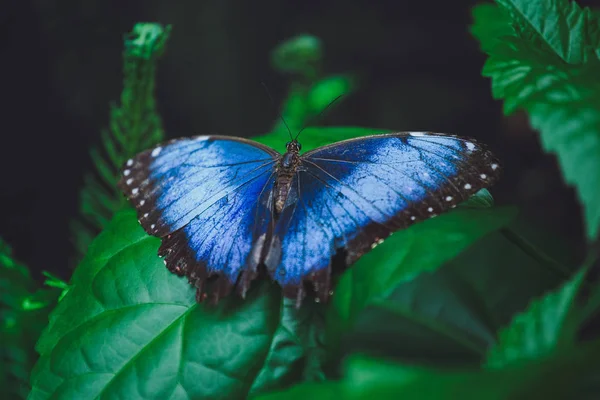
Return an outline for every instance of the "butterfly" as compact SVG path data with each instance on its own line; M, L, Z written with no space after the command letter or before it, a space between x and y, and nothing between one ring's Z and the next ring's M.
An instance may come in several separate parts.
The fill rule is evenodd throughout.
M158 254L171 272L187 278L196 291L196 300L200 302L208 298L214 303L234 290L244 298L254 279L264 272L280 285L285 296L294 299L298 308L308 292L313 292L316 301L326 302L332 294L332 261L337 254L342 254L343 264L348 267L394 232L453 208L479 190L492 184L499 178L500 164L489 150L475 140L431 132L401 132L355 138L324 146L301 154L301 145L295 137L287 143L284 155L257 142L242 138L216 135L176 139L140 153L125 163L118 186L137 210L139 222L147 233L162 239Z

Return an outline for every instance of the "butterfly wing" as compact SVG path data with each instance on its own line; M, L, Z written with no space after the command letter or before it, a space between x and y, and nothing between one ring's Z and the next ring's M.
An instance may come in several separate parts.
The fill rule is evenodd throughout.
M147 233L163 239L159 252L170 270L180 275L186 275L192 284L196 286L198 300L202 300L206 293L211 294L214 301L227 294L243 274L239 288L244 294L255 275L259 258L253 253L260 253L261 244L256 241L263 234L272 216L271 203L272 187L275 181L274 166L281 155L270 148L248 140L223 136L201 136L193 138L179 139L143 152L126 162L119 186L137 209L139 221ZM213 277L209 288L204 287L209 277Z
M319 299L326 300L330 294L331 259L339 249L345 249L345 264L350 265L394 231L409 226L413 223L434 216L455 206L480 189L491 185L498 177L500 166L490 152L473 140L432 133L415 132L369 136L340 142L311 151L301 156L302 164L293 180L291 190L276 227L265 263L273 278L283 286L286 294L300 301L304 295L303 282L311 281Z

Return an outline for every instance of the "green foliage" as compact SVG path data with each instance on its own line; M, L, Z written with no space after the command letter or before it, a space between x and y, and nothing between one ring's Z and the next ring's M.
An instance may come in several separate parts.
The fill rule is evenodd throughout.
M588 236L591 240L598 236L600 224L600 200L597 194L600 186L600 78L597 72L600 66L600 33L598 16L568 0L497 0L499 6L481 5L474 9L475 21L471 31L480 42L481 48L490 56L483 67L483 75L492 78L492 93L495 98L504 100L504 112L509 114L519 109L527 110L532 126L539 131L544 149L557 155L566 181L576 188L585 212L585 220Z
M102 131L102 147L91 149L91 156L97 171L85 175L85 185L80 194L80 219L72 222L72 234L79 253L83 255L92 239L106 224L112 217L113 213L123 206L123 197L116 187L120 168L127 159L139 152L161 141L164 137L161 121L156 109L155 94L155 78L157 61L163 53L170 31L170 26L163 27L159 24L138 23L124 39L124 76L123 89L119 106L111 105L109 128Z
M312 384L302 384L286 391L259 397L265 400L312 398L325 399L359 399L366 398L389 399L440 399L449 398L472 399L527 399L532 398L555 399L573 398L574 392L583 398L592 398L596 392L588 386L588 379L600 373L597 360L600 355L600 338L585 344L576 344L574 333L582 327L583 314L573 306L583 286L586 271L585 267L562 287L533 302L527 310L516 316L512 323L501 332L499 343L488 351L489 368L436 369L429 367L419 367L360 357L351 357L345 365L343 378L337 382L318 385ZM600 309L597 302L587 311L597 313ZM592 288L596 297L600 292L600 285Z
M496 209L462 209L447 213L415 225L409 229L398 231L375 249L362 257L350 270L345 273L337 285L338 295L334 297L329 331L339 331L338 335L350 328L357 315L371 303L393 310L395 305L386 303L386 298L403 282L413 279L421 273L436 269L459 254L467 247L483 236L508 224L515 215L515 210L508 208ZM338 342L332 338L331 343Z
M56 300L57 291L51 290L36 290L37 286L26 267L20 264L13 259L10 248L0 239L0 386L4 395L8 398L21 399L26 398L29 391L29 374L37 357L33 348L34 344L46 323L50 307Z
M587 377L598 373L595 360L600 356L599 338L581 344L577 339L584 323L597 314L600 303L600 287L586 281L586 267L558 286L571 272L523 238L516 227L516 211L511 207L493 207L493 197L484 189L455 210L393 234L339 277L331 304L306 303L298 310L271 281L255 281L245 301L232 294L215 306L195 303L194 291L183 278L170 274L156 255L160 240L145 234L131 209L124 209L114 188L118 168L125 159L163 137L154 101L154 72L169 31L154 24L138 24L125 43L125 84L120 108L112 108L110 130L103 134L106 157L92 155L102 180L89 185L82 191L94 199L81 202L93 227L103 231L92 243L68 285L50 276L47 284L63 291L36 348L40 355L32 376L30 398L233 398L256 397L268 399L320 398L493 399L560 398L590 393ZM588 11L566 1L500 1L501 6L483 5L474 8L476 22L472 30L490 56L483 73L492 77L493 96L504 99L506 113L525 108L547 149L557 153L567 181L575 185L585 207L589 238L594 237L600 217L600 205L591 193L600 183L598 163L597 80L592 68L598 65L597 22ZM293 77L281 111L293 135L302 130L303 152L344 139L386 131L366 128L313 126L325 108L340 95L349 95L356 85L352 74L324 75L320 39L304 34L281 44L271 54L274 68ZM291 134L279 119L270 132L254 139L281 151ZM21 305L23 310L45 310L45 303L29 295Z
M297 311L292 301L282 300L280 290L273 284L266 282L253 288L246 300L230 295L215 308L195 303L194 291L186 281L168 272L156 254L160 240L146 235L139 225L133 211L128 209L117 213L114 219L93 242L88 253L74 274L69 291L52 314L49 325L38 343L37 348L41 357L32 377L33 389L29 399L94 397L157 398L180 397L185 394L192 398L241 398L247 394L274 388L304 379L321 379L319 323L323 319L321 305L311 305Z
M549 294L538 300L532 302L526 311L517 315L509 327L501 331L499 341L494 347L490 349L487 358L487 364L491 367L502 367L523 359L531 359L542 358L547 355L566 346L573 346L576 338L577 329L581 323L578 313L574 312L576 297L580 290L587 270L583 269L575 275L573 279L565 284L560 290Z

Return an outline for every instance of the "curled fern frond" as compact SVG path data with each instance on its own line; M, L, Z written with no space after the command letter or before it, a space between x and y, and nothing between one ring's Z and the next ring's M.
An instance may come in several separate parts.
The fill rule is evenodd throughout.
M115 211L125 203L116 186L119 170L123 162L135 154L163 140L164 136L161 119L156 109L155 90L155 80L157 61L163 53L171 27L153 23L137 23L129 34L124 36L124 81L119 105L111 104L109 127L101 132L101 145L91 149L90 154L96 170L85 175L83 188L80 193L80 218L72 222L71 231L76 248L80 256L84 254L92 238L104 227Z

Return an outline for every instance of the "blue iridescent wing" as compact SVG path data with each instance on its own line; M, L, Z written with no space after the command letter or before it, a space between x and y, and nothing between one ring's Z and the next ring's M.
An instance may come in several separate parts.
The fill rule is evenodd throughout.
M330 279L333 257L339 249L345 252L345 265L350 265L394 231L405 228L418 221L432 217L455 206L477 191L494 183L500 172L498 161L481 145L474 140L433 133L415 132L371 136L340 142L311 151L301 156L302 164L293 181L291 191L277 224L265 263L272 277L282 285L287 296L296 298L299 303L304 296L304 282L311 282L319 299L326 300L330 294Z
M197 288L197 297L199 301L208 295L215 301L229 293L236 282L243 295L256 275L260 252L268 224L272 224L271 198L275 175L275 165L281 155L270 148L248 140L223 136L201 136L193 138L179 139L143 152L125 163L119 186L137 209L139 221L148 234L163 238L159 252L171 272L187 276L191 284ZM263 236L262 241L256 239Z

